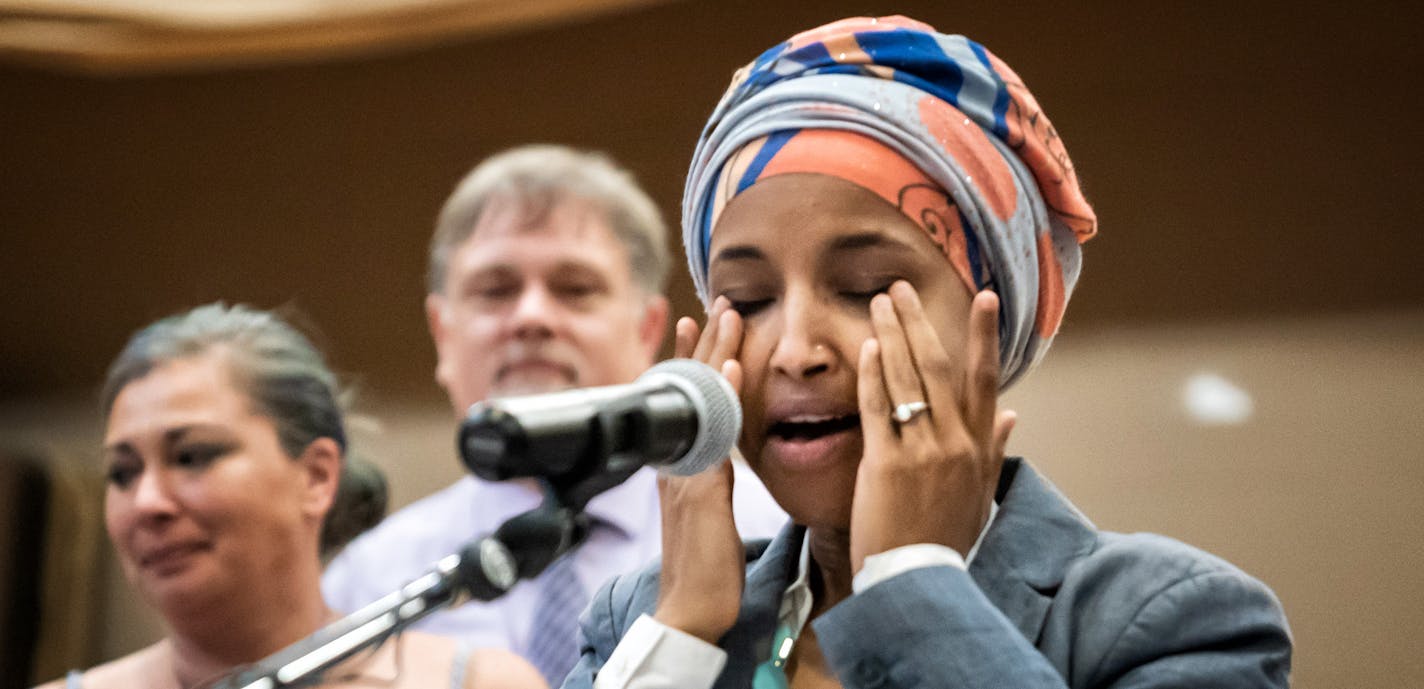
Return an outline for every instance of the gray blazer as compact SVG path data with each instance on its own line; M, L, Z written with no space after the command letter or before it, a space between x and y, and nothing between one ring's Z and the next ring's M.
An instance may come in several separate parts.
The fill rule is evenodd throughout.
M1222 687L1287 687L1292 643L1281 606L1269 589L1221 559L1167 538L1148 534L1125 535L1099 531L1025 461L1008 459L997 492L1000 509L967 573L951 567L928 567L900 574L838 604L812 622L824 655L844 687L1071 688ZM794 574L805 529L790 525L773 540L749 544L746 586L737 623L719 642L729 657L716 688L750 688L754 667L768 658L782 593ZM637 616L655 611L659 571L655 568L614 578L601 588L582 617L583 655L563 687L586 688Z

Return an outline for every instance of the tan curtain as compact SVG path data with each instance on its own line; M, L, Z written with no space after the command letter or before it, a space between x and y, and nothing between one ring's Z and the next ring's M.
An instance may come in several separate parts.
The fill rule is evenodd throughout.
M0 0L0 60L100 73L125 73L208 68L382 52L462 37L557 23L667 1L663 0Z
M55 679L69 669L86 666L97 660L94 653L99 637L102 603L102 581L99 575L106 546L102 510L103 482L93 461L86 457L81 461L48 461L50 480L40 613L39 639L33 662L33 682Z

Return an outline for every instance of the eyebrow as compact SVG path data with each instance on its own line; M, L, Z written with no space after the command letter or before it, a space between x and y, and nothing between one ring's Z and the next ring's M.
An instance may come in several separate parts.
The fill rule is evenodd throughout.
M553 277L564 277L573 274L577 276L592 276L602 280L606 278L601 266L595 265L583 260L575 259L558 261L549 272Z
M519 269L512 263L505 261L492 262L476 266L472 269L460 276L464 282L466 282L492 275L517 274Z
M462 276L460 284L490 277L514 277L522 280L526 271L515 261L499 260L477 266ZM602 266L581 256L571 256L558 259L539 275L561 275L571 271L582 271L602 275Z
M103 457L107 458L116 455L129 455L134 454L133 446L127 440L104 445L101 453Z
M171 445L181 440L191 432L197 429L210 426L210 424L197 423L189 424L166 430L163 435L164 443ZM134 453L133 444L127 440L121 440L115 443L105 445L102 450L106 453L119 452Z
M192 431L204 424L190 424L170 429L164 433L165 442L172 443L181 440Z
M916 253L917 249L898 239L879 232L861 232L838 237L829 244L828 253L842 253L871 248L882 248L897 251ZM712 257L712 262L743 260L765 260L766 256L762 250L754 246L746 245L734 245L724 248Z
M713 256L711 262L731 261L740 260L765 260L765 254L757 247L746 245L733 245L720 250L717 254Z
M882 248L900 251L916 252L915 248L897 239L878 232L865 232L840 236L830 243L829 251L837 253L869 248Z

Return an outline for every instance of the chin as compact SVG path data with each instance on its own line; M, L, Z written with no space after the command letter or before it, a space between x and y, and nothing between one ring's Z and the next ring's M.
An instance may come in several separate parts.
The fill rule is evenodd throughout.
M849 531L851 524L851 505L847 503L842 505L826 506L796 506L782 505L794 523L816 531Z
M218 591L218 585L210 577L200 577L191 572L184 576L157 579L149 578L139 585L144 599L167 616L173 614L181 614L185 611L205 609L214 603L227 597Z
M233 578L211 557L211 553L206 553L193 559L184 566L162 571L134 567L128 571L129 579L151 605L162 611L181 612L185 610L202 609L234 596Z
M813 473L797 471L786 472L756 467L756 471L775 500L787 513L796 524L818 529L849 529L855 484L855 474L832 471Z

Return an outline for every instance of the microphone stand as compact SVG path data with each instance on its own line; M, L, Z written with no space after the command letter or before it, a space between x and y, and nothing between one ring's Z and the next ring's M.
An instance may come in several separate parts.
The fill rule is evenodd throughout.
M626 480L643 465L636 457L613 446L621 427L629 422L625 409L632 402L603 409L593 421L595 456L606 457L604 465L579 466L577 462L553 476L539 476L545 495L541 506L506 520L494 533L467 544L460 552L441 559L429 572L382 598L278 652L222 678L213 689L273 689L312 686L321 682L323 673L368 648L374 648L434 611L471 600L489 601L504 595L518 580L536 577L554 560L581 543L588 533L589 519L582 509L592 497ZM493 476L476 469L475 473L488 480L501 480L527 474L503 472ZM493 455L503 458L506 448L500 448Z
M436 610L472 600L489 601L503 595L520 579L534 578L554 560L581 542L588 531L588 518L580 508L571 508L546 481L546 498L540 506L507 520L495 533L467 544L460 552L441 559L431 570L396 591L327 626L299 642L231 674L212 686L216 689L269 689L310 686L320 683L323 673L366 649L376 647Z

